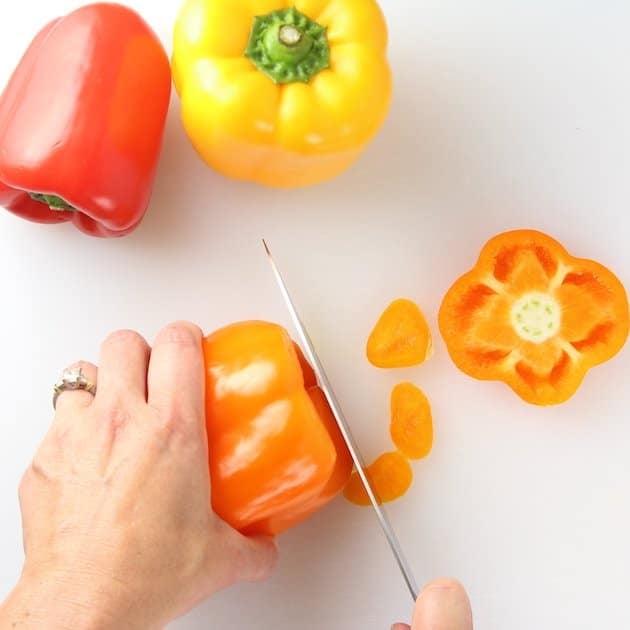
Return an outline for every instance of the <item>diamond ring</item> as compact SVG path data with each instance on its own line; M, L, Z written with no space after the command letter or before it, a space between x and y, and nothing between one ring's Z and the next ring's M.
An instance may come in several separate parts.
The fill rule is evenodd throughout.
M74 390L83 390L95 396L96 390L96 385L88 380L83 374L82 368L78 367L68 369L64 370L60 379L54 386L53 407L56 408L57 399L62 392Z

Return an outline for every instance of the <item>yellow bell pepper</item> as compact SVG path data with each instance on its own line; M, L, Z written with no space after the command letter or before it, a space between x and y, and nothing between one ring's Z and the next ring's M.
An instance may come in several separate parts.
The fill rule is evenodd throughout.
M337 176L354 162L382 124L388 111L391 97L391 73L386 59L387 33L384 17L375 0L295 0L291 3L280 0L185 0L175 26L172 64L175 86L181 98L181 116L187 133L200 156L218 172L233 178L283 188L311 185Z

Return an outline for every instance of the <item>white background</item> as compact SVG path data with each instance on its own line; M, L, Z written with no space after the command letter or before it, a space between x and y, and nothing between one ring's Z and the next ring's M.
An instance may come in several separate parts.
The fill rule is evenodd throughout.
M419 301L434 328L439 301L452 280L471 265L484 242L498 231L524 226L548 231L577 255L595 258L611 267L630 287L630 6L627 1L511 0L384 0L389 25L396 92L390 117L379 136L353 170L331 183L300 191L280 192L225 180L209 171L196 156L182 130L174 97L152 204L141 229L125 239L101 241L82 236L70 226L41 227L0 212L0 285L3 295L0 334L0 506L0 593L6 593L18 576L23 555L15 486L51 419L50 388L62 367L79 358L95 360L99 342L112 328L133 327L151 339L161 325L178 318L192 319L208 331L234 320L259 317L289 323L259 243L263 235L270 240L368 460L388 447L388 395L395 382L409 378L424 388L433 402L436 438L431 456L415 465L416 482L405 498L391 505L390 514L420 582L445 574L459 577L470 591L478 628L485 630L629 629L628 586L630 582L630 349L590 374L576 397L561 407L541 409L524 404L503 385L473 381L454 369L437 334L435 357L419 368L401 372L380 372L366 363L362 349L373 322L389 300L402 295ZM269 584L238 587L217 596L173 628L380 629L408 616L411 603L372 513L338 500L310 521L281 537L282 564ZM80 4L61 0L20 0L0 8L0 80L4 83L30 38L46 20ZM169 49L178 0L129 0L157 30Z

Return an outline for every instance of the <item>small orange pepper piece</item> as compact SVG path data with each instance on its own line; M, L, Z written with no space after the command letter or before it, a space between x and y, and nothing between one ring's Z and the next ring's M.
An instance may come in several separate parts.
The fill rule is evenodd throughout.
M423 313L417 305L410 300L401 298L394 301L388 306L379 319L368 339L366 351L368 360L376 367L386 368L407 367L417 365L425 361L432 354L432 340L431 333Z
M384 453L365 469L366 474L380 502L390 502L404 495L412 484L413 478L413 472L408 460L398 451ZM351 502L361 506L369 506L371 503L356 470L351 476L344 490L344 496Z
M440 308L439 327L453 362L466 374L479 379L504 381L526 402L542 405L563 403L575 393L589 369L610 359L622 348L628 336L630 318L627 294L622 284L612 272L599 263L571 256L560 243L539 231L518 230L497 235L485 245L474 268L457 280L447 293Z
M423 391L411 383L406 382L396 385L391 394L391 411L390 434L395 445L405 456L411 459L421 459L430 453L433 442L433 427L430 403Z

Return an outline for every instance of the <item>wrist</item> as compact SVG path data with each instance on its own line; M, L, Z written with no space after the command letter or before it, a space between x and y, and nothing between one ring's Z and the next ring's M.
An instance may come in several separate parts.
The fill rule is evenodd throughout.
M113 592L112 588L96 585L91 577L80 578L60 575L23 576L0 608L0 626L24 630L46 628L50 630L111 630L123 628L131 630L153 627L145 621L140 625L130 603L126 604L126 598Z

